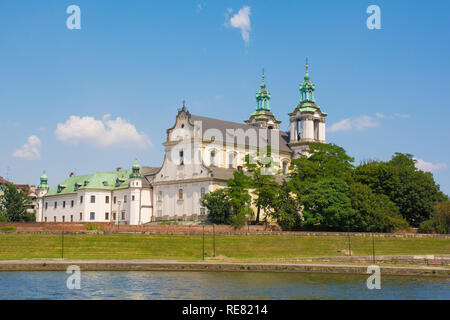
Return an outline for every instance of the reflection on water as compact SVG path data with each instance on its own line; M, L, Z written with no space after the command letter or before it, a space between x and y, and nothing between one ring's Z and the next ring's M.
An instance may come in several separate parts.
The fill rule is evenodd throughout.
M66 286L66 282L69 275L64 272L0 272L0 299L450 299L450 279L438 278L381 277L382 290L369 290L366 286L366 280L368 276L354 275L292 273L213 272L81 272L81 290L69 290Z

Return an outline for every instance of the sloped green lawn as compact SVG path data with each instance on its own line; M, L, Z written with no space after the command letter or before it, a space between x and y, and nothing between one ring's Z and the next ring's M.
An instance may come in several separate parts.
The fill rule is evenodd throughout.
M160 259L187 260L193 261L202 259L202 236L126 234L100 234L64 235L64 253L62 249L63 240L61 235L0 233L0 260L43 258L61 258L63 254L65 259ZM340 236L248 235L236 235L216 236L216 255L236 259L292 258L300 257L343 256L348 248L348 237L344 234ZM405 238L375 237L375 247L376 255L446 254L450 254L450 239L418 238ZM351 236L351 248L354 255L372 255L372 238ZM205 255L210 258L213 254L213 236L205 236Z

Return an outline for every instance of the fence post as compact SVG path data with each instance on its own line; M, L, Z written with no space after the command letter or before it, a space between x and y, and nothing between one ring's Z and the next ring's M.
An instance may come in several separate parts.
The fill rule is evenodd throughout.
M203 225L202 241L202 259L204 262L205 258L205 226Z
M61 250L62 259L64 259L64 227L63 225L62 232L62 241L61 248L62 252Z
M215 236L215 224L213 224L213 257L216 257L216 251Z

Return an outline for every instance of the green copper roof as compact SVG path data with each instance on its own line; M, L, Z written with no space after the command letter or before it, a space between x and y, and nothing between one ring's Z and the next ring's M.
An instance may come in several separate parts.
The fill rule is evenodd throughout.
M257 102L256 111L264 110L269 111L270 111L270 104L269 102L271 97L269 92L266 88L265 82L264 79L264 73L262 76L262 83L260 87L260 89L256 94L256 98Z
M299 88L301 96L300 99L300 103L309 102L315 102L315 99L314 95L315 87L313 83L309 81L310 78L308 70L309 67L307 63L305 67L306 69L304 79L304 81L300 86Z
M141 172L141 168L140 164L136 160L133 165L132 168L132 172L129 177L132 178L142 178Z
M43 173L40 178L42 180L48 180L48 178L45 171L43 171Z
M79 190L109 190L109 191L129 188L130 175L132 174L132 170L121 170L121 171L101 173L99 172L94 174L70 177L56 187L52 188L47 195L48 196L67 194L75 194Z
M37 189L42 190L47 190L49 189L48 182L48 178L45 172L46 171L44 171L40 178L40 183Z

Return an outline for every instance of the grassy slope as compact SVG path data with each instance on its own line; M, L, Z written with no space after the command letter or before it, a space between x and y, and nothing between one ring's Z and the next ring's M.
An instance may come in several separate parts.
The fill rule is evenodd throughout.
M154 259L201 260L202 250L202 236L149 235L137 234L111 234L107 235L64 235L64 258L73 259ZM348 249L348 239L345 235L341 237L331 236L263 236L253 235L247 236L231 235L229 236L216 236L216 255L237 259L291 258L298 257L340 256L344 254L338 251ZM31 258L61 258L61 236L53 235L25 234L0 234L0 260L5 260ZM425 254L450 254L450 239L416 238L375 238L376 255ZM351 244L353 255L372 255L372 239L368 237L351 237ZM205 236L205 250L207 258L213 255L212 236Z

